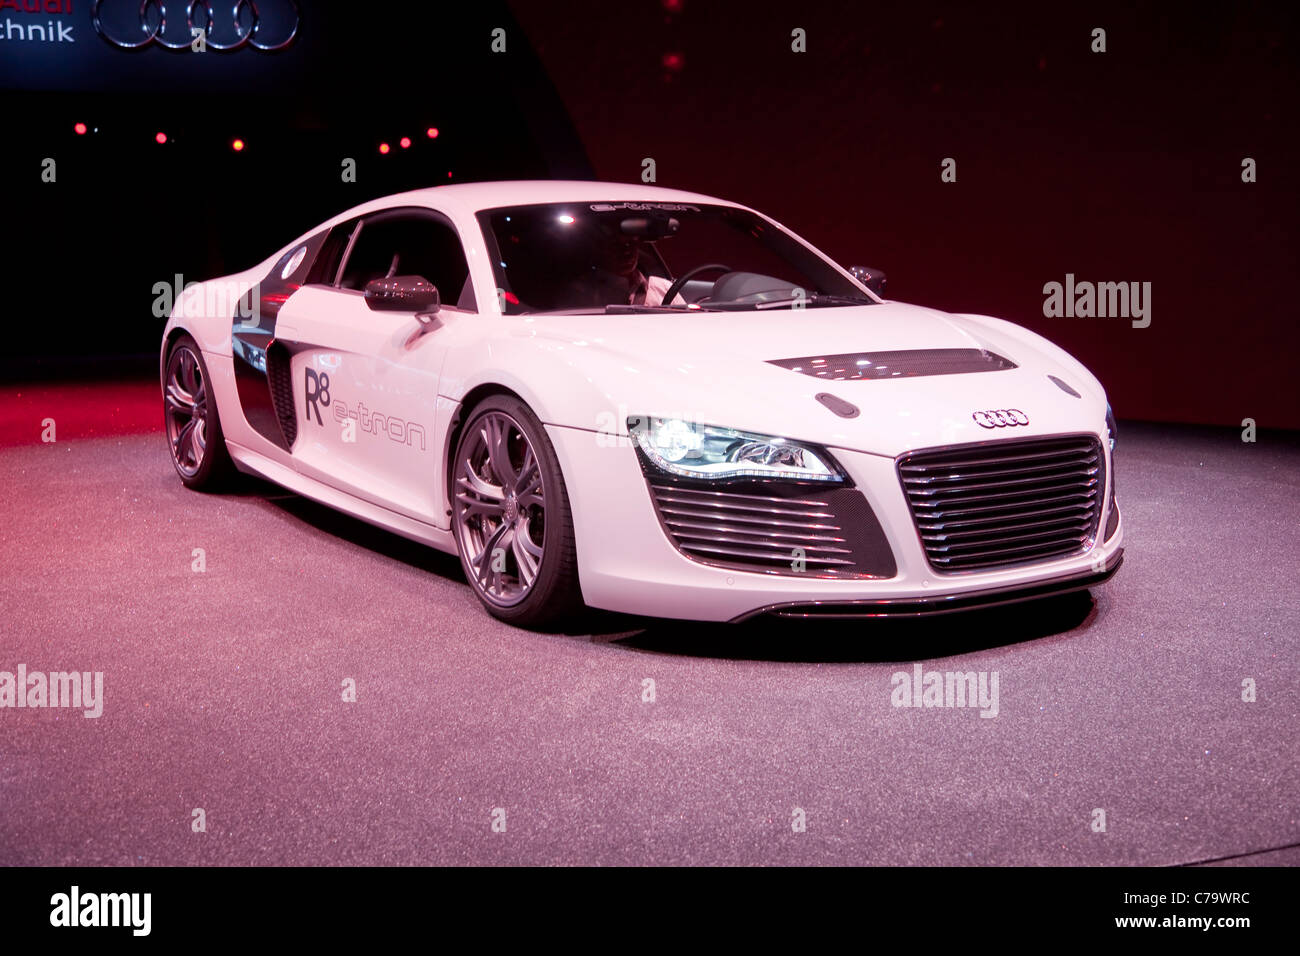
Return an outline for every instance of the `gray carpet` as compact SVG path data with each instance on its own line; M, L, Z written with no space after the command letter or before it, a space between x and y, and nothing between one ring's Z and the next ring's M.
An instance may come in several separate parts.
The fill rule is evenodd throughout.
M185 491L171 470L160 433L1 449L0 671L103 671L103 717L56 709L0 709L0 864L464 864L475 863L1060 864L1297 863L1300 599L1300 449L1291 435L1243 445L1235 432L1137 425L1121 427L1119 494L1127 523L1127 561L1118 576L1092 594L932 621L727 627L595 617L584 634L542 636L501 626L480 610L453 560L251 481L236 495L210 496ZM987 720L971 709L891 707L891 675L920 660L926 669L999 672L999 715ZM194 807L206 811L206 833L191 832ZM357 702L341 701L343 679L356 680ZM207 572L192 572L193 548L205 549ZM493 808L505 808L506 832L492 832ZM1245 677L1257 683L1257 702L1241 701ZM642 703L644 678L655 680L656 702ZM806 812L806 832L791 831L794 808ZM1106 832L1093 832L1094 809L1105 810Z

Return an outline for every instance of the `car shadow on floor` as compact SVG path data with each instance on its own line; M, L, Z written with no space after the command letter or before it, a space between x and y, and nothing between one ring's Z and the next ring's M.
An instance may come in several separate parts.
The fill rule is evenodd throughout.
M622 647L653 653L742 660L821 663L869 663L922 661L1043 640L1077 638L1094 624L1098 611L1090 592L1082 591L1015 604L923 618L878 618L855 620L818 620L759 618L736 625L678 621L640 621L636 630L603 638L592 635L591 640L610 640Z
M1041 640L1074 638L1091 626L1098 612L1089 592L1083 591L1022 603L922 618L880 618L857 620L816 620L760 618L737 624L642 618L594 609L551 637L578 640L646 653L739 660L818 663L922 661ZM246 476L228 494L255 499L322 532L465 587L467 613L487 615L474 600L457 557L400 536L263 481Z
M323 533L420 570L460 583L468 588L458 557L368 523L253 476L241 475L235 486L224 492L229 496L253 499Z

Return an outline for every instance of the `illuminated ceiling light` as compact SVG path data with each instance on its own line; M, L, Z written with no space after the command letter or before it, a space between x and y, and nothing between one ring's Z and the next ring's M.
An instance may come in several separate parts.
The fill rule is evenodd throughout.
M570 215L562 215L558 217L558 221L563 224L571 224L575 222L575 218Z
M435 127L429 127L426 131L426 136L431 139L436 139L439 134L439 130Z
M87 126L85 123L79 122L74 125L74 130L77 135L85 135L87 132Z
M401 148L406 149L410 147L412 142L410 138L404 136L399 140L399 144Z
M233 150L237 152L242 151L245 147L245 142L241 139L237 138L233 140L231 145Z
M384 142L379 145L378 149L381 154L386 154L390 152L390 147L388 143Z
M160 131L155 136L155 141L159 144L164 144L168 141L168 137L165 133Z

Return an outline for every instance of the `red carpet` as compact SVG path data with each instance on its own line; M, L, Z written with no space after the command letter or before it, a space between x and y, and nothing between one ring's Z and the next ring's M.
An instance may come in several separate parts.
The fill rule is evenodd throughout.
M162 430L163 417L159 383L153 379L144 380L65 383L29 383L0 386L0 448L42 443L48 439L49 420L53 420L53 439L57 442L96 437L145 433Z

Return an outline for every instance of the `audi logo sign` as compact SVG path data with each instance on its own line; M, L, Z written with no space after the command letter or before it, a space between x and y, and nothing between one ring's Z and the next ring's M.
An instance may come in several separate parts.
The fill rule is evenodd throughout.
M219 51L236 50L246 45L262 51L276 51L287 47L297 34L299 25L298 7L292 0L228 0L222 3L199 0L172 3L165 0L93 0L91 11L94 30L108 42L121 49L134 50L156 44L169 50L189 50L198 31L202 31L207 48Z
M976 411L972 413L973 420L982 427L990 429L1013 426L1029 425L1029 417L1019 409L1002 409L1000 410L992 410Z

